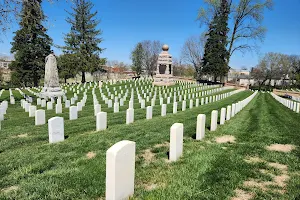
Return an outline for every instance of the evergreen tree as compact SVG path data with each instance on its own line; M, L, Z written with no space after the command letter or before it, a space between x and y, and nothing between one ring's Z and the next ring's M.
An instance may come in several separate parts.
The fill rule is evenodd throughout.
M73 62L77 72L81 72L82 78L82 82L85 82L85 72L91 72L100 65L104 62L100 57L100 53L104 50L98 46L102 41L102 38L98 38L103 32L95 27L101 22L94 19L98 12L93 12L91 11L94 5L88 0L74 0L75 6L71 9L73 9L73 13L69 13L70 17L66 21L71 24L71 28L70 32L66 35L65 39L65 43L64 52L68 54L74 54L76 58Z
M76 71L74 69L74 62L73 62L76 58L77 57L73 54L62 54L64 55L60 55L57 59L58 68L59 76L60 78L64 79L65 84L69 78L74 78L76 75Z
M204 74L212 75L214 77L214 81L216 81L218 77L223 78L227 74L229 70L228 61L229 57L229 53L226 47L227 45L227 34L229 30L227 26L228 24L228 19L229 9L228 0L222 0L220 5L210 25L209 30L207 36L207 41L205 47L205 51L204 56L202 61L203 69Z
M15 53L15 59L10 66L11 70L13 70L13 76L19 80L19 84L25 86L31 85L38 86L39 81L44 74L45 58L51 51L51 47L52 41L46 32L46 28L41 24L45 19L41 6L42 0L27 0L23 2L21 16L21 21L19 22L20 30L16 31L13 39L11 53Z
M138 43L135 48L132 52L131 54L132 64L132 70L135 71L137 76L140 76L142 72L143 66L144 55L144 51L142 43Z

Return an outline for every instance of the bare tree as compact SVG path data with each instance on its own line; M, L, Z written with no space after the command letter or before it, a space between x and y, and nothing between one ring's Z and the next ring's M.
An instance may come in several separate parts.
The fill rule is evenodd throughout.
M184 44L181 51L181 58L183 62L190 64L192 64L195 70L196 74L196 78L201 78L201 64L204 53L205 39L206 38L202 35L203 36L192 36L187 39Z
M230 16L234 22L229 24L230 33L229 34L228 49L231 57L234 53L234 52L239 51L243 53L247 51L251 51L257 48L258 46L255 41L263 41L265 35L266 29L262 26L262 22L264 17L263 13L265 9L271 9L273 5L273 0L239 0L236 2L231 1L233 0L228 0L231 7L230 12ZM200 8L197 19L199 20L201 24L209 25L213 15L215 14L217 9L220 5L220 0L204 0L208 8ZM230 57L227 62L229 63Z
M146 41L142 41L142 45L144 52L144 62L143 64L145 68L148 75L153 77L154 73L155 69L156 70L159 53L161 52L161 49L163 45L160 41L156 41L144 40Z

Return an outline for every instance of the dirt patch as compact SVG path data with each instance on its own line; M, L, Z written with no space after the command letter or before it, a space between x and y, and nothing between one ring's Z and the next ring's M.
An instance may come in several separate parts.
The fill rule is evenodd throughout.
M259 172L263 174L268 175L272 177L275 177L275 175L270 172L269 171L264 169L260 169Z
M28 136L28 134L21 134L19 135L10 137L13 138L23 138Z
M88 152L86 155L88 159L91 159L95 157L96 155L96 153L92 152Z
M146 164L150 164L154 159L155 158L155 154L150 151L152 150L148 149L147 150L146 149L142 155L143 159L144 158Z
M240 189L236 189L235 191L236 195L235 197L231 198L231 200L249 200L253 198L254 198L254 194L252 193L250 193L246 191Z
M8 193L12 191L14 191L18 190L19 187L17 186L12 186L5 188L1 190L1 192Z
M169 142L163 142L165 143L155 145L154 148L167 147L169 147Z
M284 174L283 175L275 176L273 180L277 185L277 186L285 188L283 187L286 187L286 183L290 178L288 175Z
M161 188L165 187L165 184L163 183L155 184L157 183L143 183L142 186L146 191L151 191L157 189L157 188Z
M266 161L258 157L249 157L243 160L248 163L259 163L264 162Z
M272 151L284 152L286 153L290 152L295 149L295 146L294 145L286 144L273 144L271 145L266 147L267 150Z
M217 143L235 143L235 137L230 135L224 135L226 136L217 137L215 140Z
M278 163L268 163L268 165L274 168L281 170L283 173L287 173L288 167L289 166Z
M251 179L251 180L246 181L242 184L246 187L253 187L261 189L262 191L266 191L268 190L267 186L272 185L271 182L261 182L258 180Z

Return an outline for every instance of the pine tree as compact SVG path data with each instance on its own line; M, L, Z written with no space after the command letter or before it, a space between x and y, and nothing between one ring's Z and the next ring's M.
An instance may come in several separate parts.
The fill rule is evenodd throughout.
M100 58L100 54L104 49L100 48L98 45L102 42L102 38L98 38L103 32L95 27L101 22L93 18L97 15L97 11L92 13L92 9L94 5L88 0L74 0L75 5L72 9L74 13L69 13L70 17L66 21L71 24L71 28L70 32L66 35L65 39L65 43L64 52L68 54L72 54L76 55L77 60L74 60L74 64L77 72L81 72L82 78L82 82L85 82L85 72L91 72L98 68L104 62Z
M131 54L132 64L132 70L135 71L137 76L140 76L142 72L143 67L144 51L142 43L138 43L135 48L132 52Z
M222 78L228 73L229 69L228 65L229 53L226 47L227 45L227 34L229 30L227 26L228 26L228 22L229 6L227 0L222 0L218 11L215 15L210 25L209 30L207 36L207 41L205 47L205 51L202 64L203 68L203 73L214 76L214 81L216 81L218 77Z
M44 74L45 58L51 51L51 46L52 42L51 38L46 34L46 28L41 24L45 19L42 9L41 4L42 0L27 0L23 2L21 16L21 20L19 23L20 29L16 31L13 39L11 53L15 53L15 60L11 63L10 67L13 71L13 76L19 80L19 84L25 86L32 85L37 86L41 78Z

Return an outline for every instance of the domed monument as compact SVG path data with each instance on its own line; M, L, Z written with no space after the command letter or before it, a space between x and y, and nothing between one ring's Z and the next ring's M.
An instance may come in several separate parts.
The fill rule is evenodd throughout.
M165 44L162 48L163 51L159 54L157 66L156 75L154 76L154 80L153 85L162 86L168 86L175 85L175 82L173 76L172 56L172 55L168 53L169 47L169 46Z

